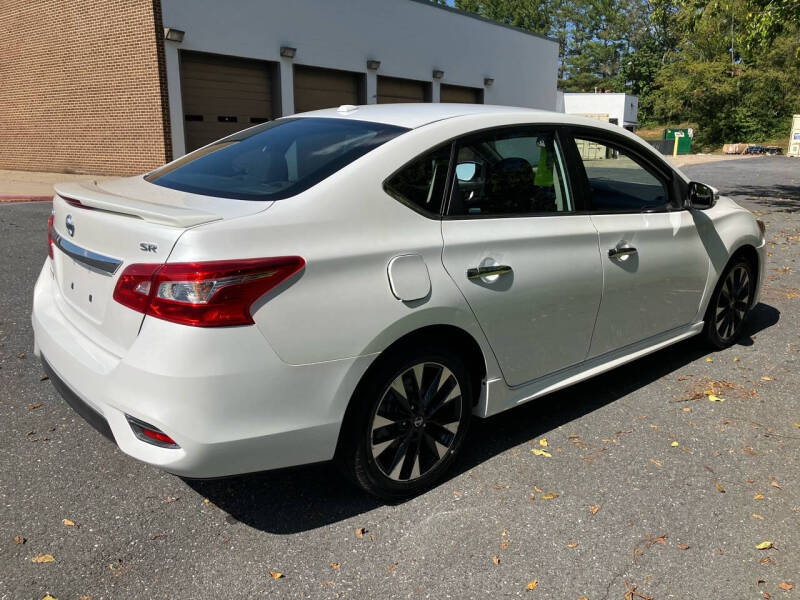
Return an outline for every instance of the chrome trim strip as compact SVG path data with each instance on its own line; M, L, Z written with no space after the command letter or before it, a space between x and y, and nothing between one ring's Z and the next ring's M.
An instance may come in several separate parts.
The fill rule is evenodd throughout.
M112 276L117 270L123 261L87 250L73 243L66 239L57 232L54 231L54 243L64 253L74 260L81 263L95 271L108 276Z

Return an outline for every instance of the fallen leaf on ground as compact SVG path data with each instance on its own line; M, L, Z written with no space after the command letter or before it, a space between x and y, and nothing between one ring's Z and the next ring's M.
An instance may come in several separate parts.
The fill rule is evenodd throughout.
M784 581L780 583L779 582L778 587L781 589L785 591L789 591L793 589L793 582Z
M335 570L341 569L339 568L341 567L340 563L336 562L331 562L330 565L331 568Z
M574 548L578 546L579 545L578 542L568 542L567 545L570 548Z
M591 515L594 515L600 510L601 506L602 505L592 505L594 506L590 506L589 511Z
M782 489L781 485L780 485L774 477L770 477L770 485L778 489Z
M761 500L765 497L759 492L757 492L754 496L754 500L759 501L757 500Z
M769 541L765 541L761 543L760 543L755 547L760 550L764 550L774 548L774 546L773 542Z
M682 550L686 550L690 548L690 546L685 544L678 544L678 548Z
M711 363L712 361L713 363L713 359L709 357L706 357L705 362Z
M56 561L53 556L49 554L38 554L32 558L32 563L48 563Z
M368 532L366 528L357 528L355 531L355 535L359 538L363 538L364 534Z
M542 489L535 485L533 487L534 491L538 493L542 493L543 491Z
M533 579L535 580L531 580L526 586L526 590L530 591L534 590L538 585L538 580Z
M725 493L726 491L719 481L716 481L715 484L716 489L721 493Z
M43 375L40 377L40 381L45 381L49 379L49 376L47 375Z
M760 520L764 520L764 518L762 515L755 513L754 512L751 516L756 519Z
M584 596L582 596L577 599L578 600L588 600L588 598Z
M284 576L281 572L277 571L269 570L269 574L272 579L277 579L284 578Z
M765 600L769 600L771 599L771 595L768 593L764 591L763 593L762 591L762 596Z
M538 448L534 448L530 451L537 456L552 457L551 453L548 452L544 450Z
M674 441L671 443L671 447L678 447L679 445L680 444L676 441Z
M74 527L76 525L75 522L69 519L63 519L63 525L66 526Z
M495 565L499 565L500 563L500 558L496 555L495 554L492 558L492 560Z
M684 407L682 410L682 411L688 413L692 411L691 407Z
M15 536L13 539L13 541L17 544L23 544L26 542L26 538L25 538L21 536Z
M725 399L712 394L711 393L708 397L709 401L714 402L723 402L726 400Z
M165 503L172 503L178 500L180 498L176 497L173 497L169 496L165 498Z
M53 596L48 593L46 593L45 596L42 597L42 600L57 600L57 598Z
M796 428L800 428L800 422L794 422L794 425Z
M626 592L624 596L624 600L633 600L634 596L642 600L653 600L652 597L648 596L636 591L638 586L630 584L630 581L626 580L625 582L626 588Z
M770 381L773 379L770 377L765 375L761 377L761 380L766 381Z
M164 532L157 532L151 536L151 540L160 539L158 538L166 537L166 533Z
M654 459L651 458L650 461L652 463L658 467L660 467L659 468L663 466L663 464L661 461Z
M538 441L538 442L540 446L544 447L548 447L548 442L546 438L543 438Z
M558 493L547 493L542 496L541 499L545 500L554 499L560 496L559 495Z
M393 563L387 567L387 569L388 571L393 573L397 571L398 567L398 563Z
M28 405L27 409L29 410L33 410L37 409L42 406L42 403L40 402L38 403L36 403Z

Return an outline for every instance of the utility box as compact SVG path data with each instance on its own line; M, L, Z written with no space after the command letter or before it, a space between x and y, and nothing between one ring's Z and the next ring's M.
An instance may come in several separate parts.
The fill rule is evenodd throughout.
M678 154L682 155L691 153L692 137L692 133L691 128L669 128L663 130L663 140L673 140L678 137L677 155Z
M794 115L793 119L787 156L800 157L800 115Z

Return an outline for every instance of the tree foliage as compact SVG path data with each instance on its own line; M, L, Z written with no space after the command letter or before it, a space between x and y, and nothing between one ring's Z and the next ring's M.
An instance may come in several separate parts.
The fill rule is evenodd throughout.
M558 87L567 91L614 91L639 95L639 122L662 123L697 122L700 144L761 140L786 133L793 112L800 112L800 0L452 0L456 7L512 26L549 36L559 42Z

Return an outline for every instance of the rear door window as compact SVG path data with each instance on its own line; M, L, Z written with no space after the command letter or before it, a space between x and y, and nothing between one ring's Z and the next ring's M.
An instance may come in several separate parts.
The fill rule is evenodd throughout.
M187 192L232 199L261 201L281 200L301 193L372 150L408 130L400 127L378 123L332 118L296 118L273 121L227 137L195 151L147 175L146 180L157 185Z
M524 216L552 213L570 213L573 209L565 182L563 164L554 130L525 126L487 131L458 141L456 152L455 178L448 213L455 217L479 217Z

